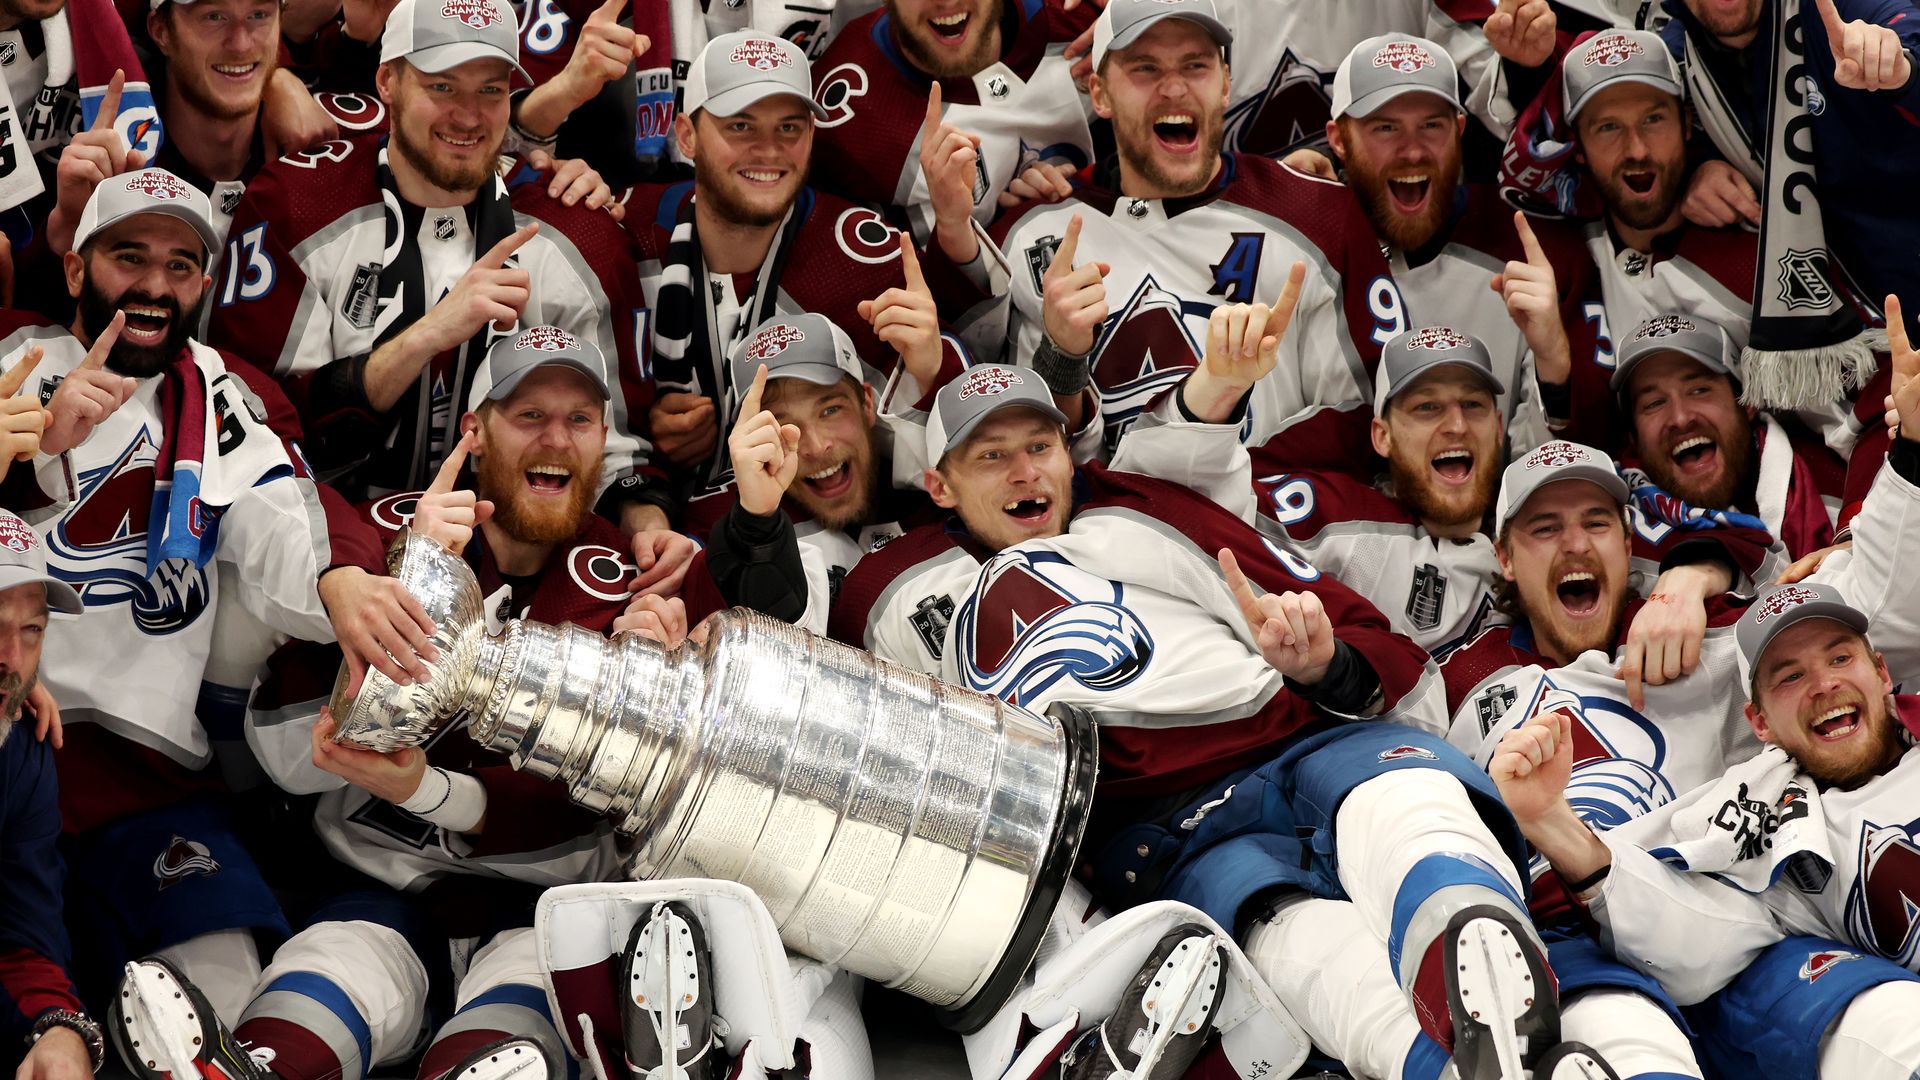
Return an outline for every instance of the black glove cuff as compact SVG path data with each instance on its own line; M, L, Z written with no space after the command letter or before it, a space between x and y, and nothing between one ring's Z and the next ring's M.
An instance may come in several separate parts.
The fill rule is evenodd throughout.
M1031 366L1054 395L1066 397L1081 393L1090 383L1090 353L1077 355L1062 353L1049 337L1043 336L1032 357Z

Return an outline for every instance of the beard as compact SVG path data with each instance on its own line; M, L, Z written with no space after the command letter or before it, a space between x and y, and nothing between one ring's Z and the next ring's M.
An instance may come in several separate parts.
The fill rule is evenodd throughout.
M1552 653L1569 661L1580 653L1595 649L1611 653L1620 636L1627 604L1624 587L1613 586L1609 572L1600 561L1577 558L1553 561L1546 579L1546 595L1543 600L1544 611L1527 610L1528 620L1539 639L1550 647ZM1592 587L1598 604L1607 609L1602 619L1587 618L1575 623L1562 609L1558 584L1569 572L1584 571L1593 575Z
M130 342L123 336L115 342L108 355L105 367L119 374L137 379L152 376L165 369L185 348L197 323L202 303L196 303L191 311L183 311L173 297L157 297L138 292L127 292L116 298L109 298L95 285L90 270L84 275L79 305L81 325L91 339L97 340L121 308L131 305L150 306L165 309L168 313L166 338L158 345L141 345Z
M986 10L973 15L969 22L974 23L967 52L956 56L951 50L932 39L931 32L917 26L910 28L896 15L892 21L895 29L895 39L910 62L923 72L937 78L971 77L998 59L1001 49L1000 25L1004 15L1005 0L989 0Z
M1683 477L1669 452L1672 445L1699 432L1681 432L1666 440L1656 452L1644 455L1643 466L1651 479L1664 490L1696 506L1722 510L1730 508L1747 479L1754 448L1750 421L1743 411L1736 409L1733 414L1732 431L1707 431L1715 440L1722 467L1713 479L1702 482Z
M22 675L16 671L0 678L0 745L3 745L23 713L27 696L37 684L37 666L35 671Z
M1467 488L1451 493L1443 493L1433 484L1430 474L1430 460L1416 458L1396 444L1388 457L1388 467L1395 497L1408 506L1415 516L1424 523L1448 528L1480 524L1494 503L1501 474L1489 467L1490 456L1476 450L1472 483Z
M778 224L786 215L797 197L803 180L797 173L792 181L792 190L776 205L765 207L757 206L739 197L728 185L728 177L720 170L710 167L704 168L697 158L694 163L696 198L702 201L723 220L737 225L758 227Z
M564 457L529 455L518 461L508 461L498 452L477 457L476 493L494 502L493 520L506 534L524 543L552 544L571 539L580 529L591 506L597 471L586 468L584 462ZM524 473L540 464L556 464L571 469L572 475L564 498L556 500L527 494Z
M865 523L869 520L875 493L880 482L879 461L869 450L849 459L848 466L853 473L854 486L847 495L829 502L815 498L804 481L797 478L787 491L787 496L807 512L813 520L827 529L840 530Z
M1198 168L1189 175L1177 175L1164 167L1157 152L1151 119L1143 115L1134 123L1123 126L1116 123L1114 129L1117 150L1126 164L1145 181L1166 196L1187 196L1201 193L1211 183L1219 168L1224 119L1220 110L1206 109L1196 114L1197 132L1201 153L1197 161Z
M457 164L440 161L432 152L430 132L424 139L417 139L405 124L398 122L400 111L397 98L392 112L396 119L391 129L389 144L399 153L434 187L447 192L479 191L494 174L494 167L504 135L504 130L482 134L482 139L491 138L491 144L475 163Z
M1759 23L1764 0L1750 0L1739 10L1727 13L1701 11L1701 5L1690 2L1685 5L1705 29L1716 37L1727 38L1736 38L1754 30Z
M1631 229L1652 229L1668 222L1684 194L1681 180L1682 164L1674 162L1625 162L1611 175L1603 177L1594 175L1603 203L1611 215ZM1624 171L1646 169L1655 173L1652 191L1657 195L1650 201L1641 201L1621 176Z
M1813 761L1810 755L1793 755L1802 769L1825 789L1852 790L1879 775L1903 754L1904 749L1894 703L1888 696L1863 705L1861 722L1866 726L1869 741L1843 761ZM1817 714L1834 702L1814 703L1808 710Z
M1390 193L1386 170L1359 156L1350 159L1347 165L1348 186L1356 193L1379 238L1401 251L1416 251L1426 246L1441 230L1452 210L1459 182L1460 160L1457 146L1447 160L1433 164L1428 170L1429 188L1427 204L1417 215L1410 216L1397 208Z

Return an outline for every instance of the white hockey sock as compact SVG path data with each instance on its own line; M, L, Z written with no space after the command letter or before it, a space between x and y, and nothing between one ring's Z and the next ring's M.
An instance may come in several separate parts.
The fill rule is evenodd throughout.
M1920 982L1898 981L1879 984L1855 996L1822 1040L1819 1062L1821 1080L1904 1080L1920 1074L1920 1026L1913 1021L1920 1015Z
M226 929L206 933L157 951L155 955L169 962L204 994L218 1016L230 1028L237 1026L241 1015L251 1000L262 970L260 955L250 930Z
M1561 1003L1561 1039L1583 1043L1597 1051L1623 1080L1633 1080L1637 1077L1698 1078L1703 1074L1689 1041L1663 1007L1644 995L1627 989L1591 989Z

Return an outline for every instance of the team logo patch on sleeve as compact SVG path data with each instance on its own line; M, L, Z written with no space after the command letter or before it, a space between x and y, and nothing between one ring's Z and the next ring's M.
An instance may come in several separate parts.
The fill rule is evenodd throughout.
M475 29L485 29L500 19L500 15L492 0L444 0L440 13L442 17L455 19Z
M896 231L874 210L862 206L845 210L836 220L834 232L837 245L848 256L858 262L869 265L880 265L899 258L899 243Z
M582 591L595 598L611 602L625 600L629 594L627 584L635 569L623 560L620 553L608 547L597 545L582 545L569 553L567 560L568 571L573 581Z
M192 874L211 876L220 873L221 867L204 844L186 839L176 834L172 836L166 848L156 857L152 868L160 890L166 890Z
M1840 963L1860 959L1860 954L1839 950L1826 950L1809 953L1799 972L1799 977L1810 984L1814 983Z
M1437 760L1437 756L1432 750L1408 744L1401 744L1378 754L1377 761L1384 762L1407 759L1428 760Z
M1372 66L1376 68L1388 68L1403 74L1410 74L1435 65L1435 60L1429 51L1421 45L1408 41L1395 41L1387 44L1377 51L1372 59Z
M1615 67L1644 52L1640 44L1624 34L1613 33L1603 35L1592 42L1584 62L1584 66Z
M1415 569L1405 615L1417 630L1431 631L1439 625L1444 606L1447 584L1446 576L1436 567L1431 564L1423 564Z

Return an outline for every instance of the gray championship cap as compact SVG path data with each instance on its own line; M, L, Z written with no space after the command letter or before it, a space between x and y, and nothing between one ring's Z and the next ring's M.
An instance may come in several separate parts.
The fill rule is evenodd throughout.
M37 531L11 512L0 510L0 590L36 583L45 584L49 610L70 614L81 614L84 609L80 596L70 584L51 575L47 569L45 547Z
M98 183L83 209L72 240L72 249L77 250L84 246L94 233L126 219L149 213L174 217L191 225L210 253L221 249L223 240L211 224L211 206L207 196L172 173L160 168L147 168L138 171L120 174Z
M518 61L519 40L517 18L506 0L400 0L389 15L380 43L380 63L403 59L422 72L440 73L477 59L504 59L521 77L531 80Z
M948 451L962 444L977 426L995 412L1014 407L1029 408L1041 412L1064 426L1068 418L1053 402L1051 393L1036 373L1030 370L998 365L982 365L969 368L939 390L927 426L927 461L936 466Z
M491 347L476 370L468 401L468 410L477 410L483 402L504 400L535 369L552 364L571 368L586 377L605 401L611 399L605 360L597 346L555 326L541 325L527 329L513 338L501 338Z
M732 385L736 394L744 395L753 382L758 366L767 365L769 381L780 378L798 377L822 386L832 386L844 376L851 376L857 384L866 381L865 369L849 336L822 314L808 313L792 316L777 316L761 323L734 350L730 358Z
M1341 62L1335 74L1331 104L1333 117L1366 117L1402 95L1418 92L1438 95L1458 112L1465 112L1458 93L1458 77L1454 61L1439 45L1426 39L1400 33L1390 33L1363 40Z
M1713 372L1732 375L1729 357L1731 342L1724 330L1717 324L1690 316L1659 315L1642 322L1618 346L1615 369L1610 378L1610 388L1617 394L1626 391L1632 369L1646 359L1667 353L1679 353L1695 360Z
M1374 403L1375 416L1384 418L1390 399L1409 388L1423 374L1443 366L1457 366L1472 371L1497 396L1505 393L1505 388L1494 372L1489 354L1484 344L1470 334L1444 326L1430 326L1406 332L1391 340L1382 351Z
M1561 73L1565 116L1570 121L1602 89L1622 83L1639 83L1660 89L1678 98L1683 96L1680 79L1672 56L1658 34L1639 30L1609 30L1590 37L1570 50L1562 62Z
M713 116L735 116L763 98L776 95L794 95L803 100L817 119L827 119L827 111L813 98L810 66L805 52L791 41L754 30L740 30L712 39L691 64L684 82L682 111L690 116L703 107Z
M1839 590L1829 585L1803 582L1781 586L1758 597L1740 617L1735 630L1743 682L1751 684L1753 671L1773 638L1793 624L1812 617L1832 619L1864 635L1868 632L1869 621L1864 614L1846 602Z
M1615 502L1624 506L1629 496L1629 490L1610 456L1594 448L1557 439L1540 446L1507 466L1504 472L1496 507L1495 529L1502 529L1518 514L1531 496L1546 485L1566 480L1583 480L1602 488Z
M1177 18L1189 20L1201 26L1216 44L1224 49L1232 44L1232 32L1219 18L1212 0L1111 0L1096 19L1090 58L1096 72L1109 51L1127 49L1153 25L1164 19Z

